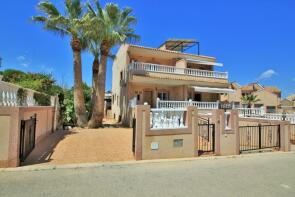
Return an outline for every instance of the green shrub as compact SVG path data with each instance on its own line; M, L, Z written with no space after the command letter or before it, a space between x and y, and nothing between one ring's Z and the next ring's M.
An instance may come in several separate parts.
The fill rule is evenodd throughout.
M27 94L27 90L23 89L24 88L19 88L17 92L17 102L19 106L23 106L26 105Z
M45 94L34 92L34 93L33 97L35 101L36 101L38 105L43 106L49 106L51 105L50 96Z

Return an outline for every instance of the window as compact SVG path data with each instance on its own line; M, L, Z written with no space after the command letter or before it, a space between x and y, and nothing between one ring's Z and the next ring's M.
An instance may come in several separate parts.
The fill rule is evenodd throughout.
M276 107L274 106L266 106L266 112L269 113L276 113Z
M123 71L121 71L120 74L120 81L124 80L123 79Z
M140 99L140 94L137 94L137 100L139 103Z
M169 99L169 95L168 92L158 92L158 98L161 100L168 100Z

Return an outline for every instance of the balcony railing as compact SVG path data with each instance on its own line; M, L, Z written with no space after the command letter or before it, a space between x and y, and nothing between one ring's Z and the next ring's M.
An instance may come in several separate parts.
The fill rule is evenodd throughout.
M200 77L214 78L221 79L228 79L228 73L226 72L220 72L205 70L196 69L184 68L179 68L174 66L170 66L155 64L147 63L135 62L134 62L129 65L130 70L146 71L150 72L165 73L175 74L191 76Z
M190 101L192 100L186 101L166 101L157 99L157 108L167 108L180 109L184 109L188 107L189 106L195 106L199 109L218 109L219 104L218 100L217 102L204 102Z

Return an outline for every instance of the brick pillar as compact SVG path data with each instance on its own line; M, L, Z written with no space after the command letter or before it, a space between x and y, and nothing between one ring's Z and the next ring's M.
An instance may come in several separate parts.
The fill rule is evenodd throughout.
M237 110L233 110L227 111L231 113L230 114L228 127L226 127L226 118L225 111L223 110L216 110L213 114L213 120L215 123L215 154L218 155L222 156L229 155L238 155L239 153L239 125L238 112Z
M147 122L150 118L149 119L150 113L150 106L148 105L137 105L135 108L136 127L136 131L135 148L135 159L137 160L141 160L142 158L142 136L145 135L145 131L147 130L147 126L149 125L149 122Z

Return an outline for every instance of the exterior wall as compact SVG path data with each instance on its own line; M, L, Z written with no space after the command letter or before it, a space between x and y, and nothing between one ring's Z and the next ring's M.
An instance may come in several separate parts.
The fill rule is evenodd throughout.
M123 116L127 116L128 106L128 98L127 100L128 92L128 70L129 58L127 54L128 46L129 45L122 45L119 50L114 61L112 69L112 79L113 77L112 86L112 112L115 119L118 120ZM121 75L121 71L123 79L121 80L120 81Z
M52 132L55 130L55 125L54 121L55 113L54 107L0 107L0 152L0 167L15 167L19 165L19 157L20 135L20 126L21 120L25 120L28 119L35 114L37 114L36 135L35 141L38 143Z
M254 104L263 104L265 108L265 111L267 106L275 106L277 110L280 103L280 99L277 95L264 90L262 90L252 93L257 96L258 99L260 99L260 101Z
M149 106L144 106L136 106L136 131L135 160L157 159L176 158L188 157L192 157L197 156L197 149L196 151L197 143L196 137L198 130L197 132L198 117L197 108L193 107L188 107L187 112L187 128L177 129L150 129L150 110ZM183 147L174 147L172 141L176 139L183 139ZM151 150L151 143L158 143L158 150Z

